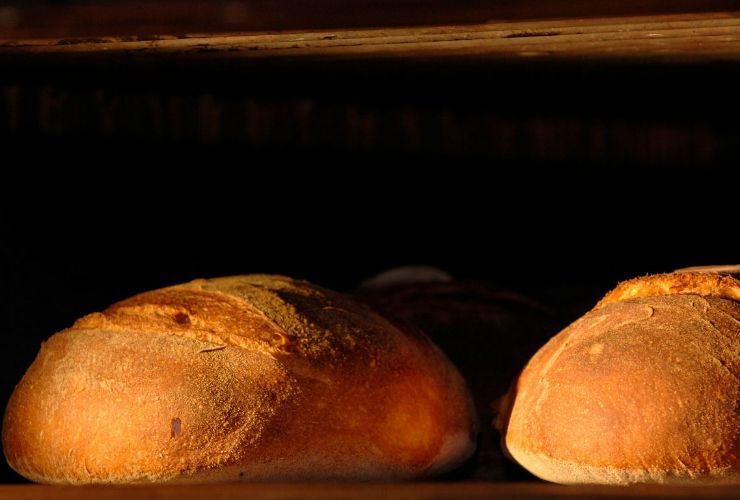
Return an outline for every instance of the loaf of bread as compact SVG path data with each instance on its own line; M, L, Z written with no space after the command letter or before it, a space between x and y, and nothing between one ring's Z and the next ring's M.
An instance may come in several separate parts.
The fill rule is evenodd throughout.
M476 281L459 281L438 270L421 267L404 267L386 271L365 282L358 295L386 317L418 328L428 335L450 358L468 382L476 405L479 421L489 423L493 417L490 401L506 393L513 380L526 362L551 336L552 332L563 326L554 313L534 300L515 292ZM465 477L490 480L523 480L531 477L508 461L501 451L496 434L488 424L481 428L476 456L465 470Z
M441 351L425 335L404 331L350 298L304 282L273 276L253 275L198 281L141 294L85 317L48 340L13 393L3 421L2 443L8 462L19 473L35 482L52 483L207 482L214 481L315 479L320 478L391 479L426 477L451 469L467 459L474 451L475 419L472 403L463 379Z
M529 362L506 398L500 402L497 423L503 434L503 444L514 459L540 478L561 483L622 483L740 484L740 281L727 273L696 269L692 271L644 277L625 282L603 298L595 308L549 341Z

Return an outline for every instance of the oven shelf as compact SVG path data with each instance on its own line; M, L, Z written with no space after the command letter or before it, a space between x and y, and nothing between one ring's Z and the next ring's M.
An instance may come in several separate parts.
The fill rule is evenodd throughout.
M156 486L67 487L32 485L0 485L0 497L5 499L44 500L89 499L112 500L138 498L197 500L240 499L258 500L275 499L375 499L379 498L410 499L427 499L538 498L623 498L628 496L635 498L731 498L738 494L737 487L643 486L621 487L589 486L569 486L541 483L443 482L395 483L387 484L346 482L342 483L257 483L208 485Z

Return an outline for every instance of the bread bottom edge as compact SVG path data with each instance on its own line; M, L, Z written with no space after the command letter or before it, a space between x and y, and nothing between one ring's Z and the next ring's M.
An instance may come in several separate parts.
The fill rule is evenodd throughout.
M695 486L720 485L740 485L740 475L731 466L715 469L708 473L692 472L683 469L671 470L661 469L657 467L652 469L631 469L616 467L597 466L553 458L541 453L534 453L514 447L507 443L508 452L519 464L536 476L544 480L561 484L598 484L609 485L654 484Z

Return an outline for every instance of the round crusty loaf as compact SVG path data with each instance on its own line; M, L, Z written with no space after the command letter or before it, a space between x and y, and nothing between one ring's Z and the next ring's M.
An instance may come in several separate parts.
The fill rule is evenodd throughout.
M3 422L3 448L9 464L23 476L41 483L99 483L338 478L373 479L409 478L432 475L458 465L473 453L475 424L471 400L461 376L441 352L423 335L406 333L345 296L302 282L282 277L255 275L203 280L141 294L78 320L73 327L50 337L12 395Z
M641 482L703 484L740 484L740 282L732 276L708 272L684 272L640 278L623 283L605 297L595 308L549 341L530 361L503 403L497 424L504 435L504 446L515 460L542 479L562 483L592 483L623 484Z

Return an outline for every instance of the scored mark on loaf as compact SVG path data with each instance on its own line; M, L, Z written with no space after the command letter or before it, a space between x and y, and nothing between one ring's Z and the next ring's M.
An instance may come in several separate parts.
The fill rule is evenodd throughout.
M219 351L224 349L227 347L224 345L220 345L220 346L204 348L199 350L198 353L206 353L210 352Z
M173 318L175 322L179 325L184 326L188 326L191 324L191 320L189 315L187 312L179 311L174 314Z
M181 433L181 421L180 419L176 417L171 420L171 426L170 424L171 434L171 438L177 438Z

